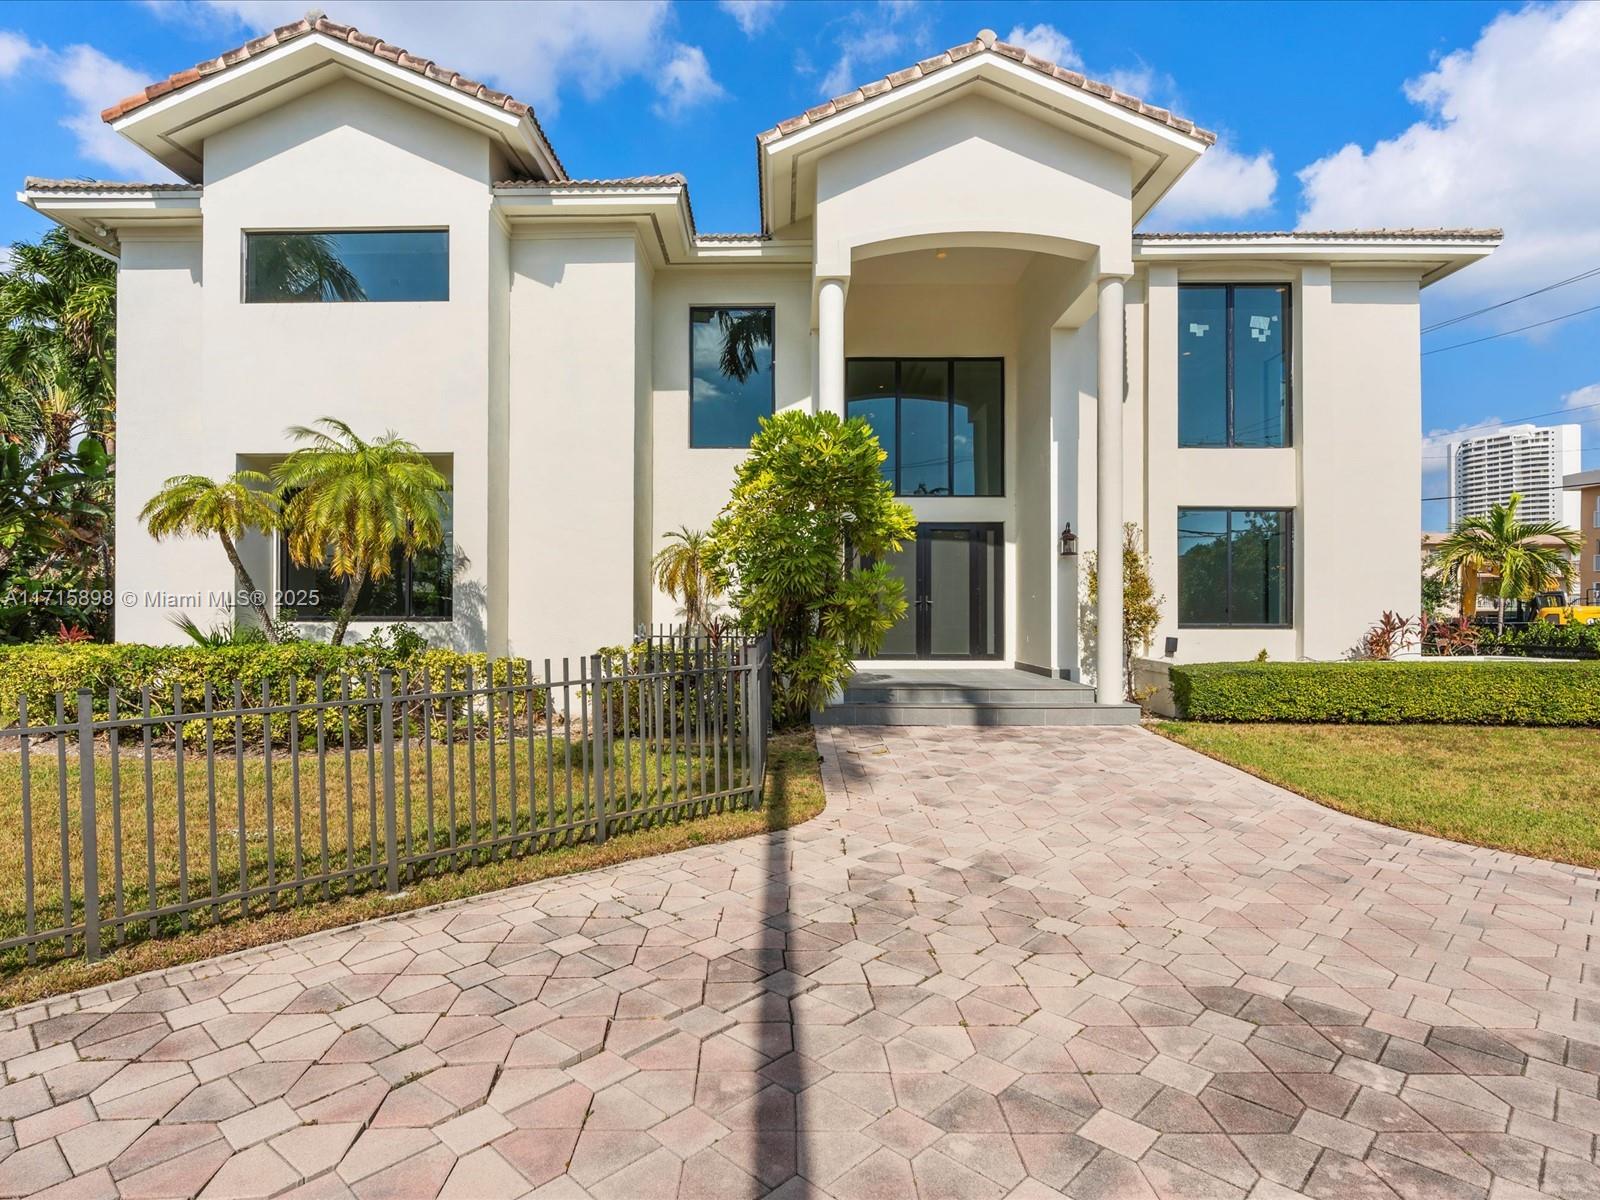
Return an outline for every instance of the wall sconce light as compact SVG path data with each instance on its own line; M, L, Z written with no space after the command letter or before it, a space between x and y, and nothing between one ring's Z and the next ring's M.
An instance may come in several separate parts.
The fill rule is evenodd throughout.
M1073 557L1077 555L1076 545L1078 540L1068 522L1062 531L1059 538L1059 553L1061 557Z
M1174 636L1169 636L1165 638L1164 647L1164 657L1171 658L1176 655L1178 648L1178 638Z

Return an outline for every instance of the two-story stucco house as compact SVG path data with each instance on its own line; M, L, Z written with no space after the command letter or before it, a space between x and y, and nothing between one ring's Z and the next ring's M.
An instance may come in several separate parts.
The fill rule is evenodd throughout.
M1154 652L1181 660L1338 657L1381 611L1418 608L1419 291L1495 248L1494 230L1140 234L1134 230L1215 140L1194 124L999 42L990 32L759 133L760 232L698 232L683 178L572 179L527 105L377 39L315 15L156 84L106 110L105 120L186 182L154 185L30 180L21 199L119 260L118 590L137 599L116 614L121 639L172 641L172 611L143 601L234 586L215 544L150 541L136 514L168 474L266 465L290 448L284 429L332 414L368 435L392 428L434 456L453 484L450 551L411 563L362 602L365 621L410 620L442 641L530 655L583 653L675 613L651 585L647 564L669 530L710 524L760 418L793 407L866 417L889 453L884 470L924 524L897 564L912 604L883 658L1010 664L1080 680L1115 679L1120 636L1090 637L1082 554L1139 525L1166 605ZM318 580L263 537L248 548L256 581L291 592ZM1116 555L1111 556L1098 627L1120 630Z

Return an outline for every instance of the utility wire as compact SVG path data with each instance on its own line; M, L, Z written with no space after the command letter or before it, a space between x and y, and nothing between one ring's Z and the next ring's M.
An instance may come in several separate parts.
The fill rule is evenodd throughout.
M1586 308L1512 329L1463 342L1421 352L1423 356L1434 354L1478 344L1544 326L1599 310L1600 305L1595 305Z
M1427 334L1463 322L1521 301L1592 277L1600 274L1600 267L1595 267L1579 274L1494 304L1435 323L1422 329L1420 333Z

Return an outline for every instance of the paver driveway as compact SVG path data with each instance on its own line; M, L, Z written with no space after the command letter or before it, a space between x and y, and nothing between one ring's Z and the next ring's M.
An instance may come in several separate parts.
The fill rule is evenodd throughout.
M822 733L831 804L823 818L785 834L699 849L167 973L4 1015L0 1193L136 1197L269 1195L300 1187L303 1196L602 1197L804 1195L916 1197L1363 1197L1600 1196L1600 1009L1594 985L1596 874L1403 834L1336 815L1138 730L836 730Z

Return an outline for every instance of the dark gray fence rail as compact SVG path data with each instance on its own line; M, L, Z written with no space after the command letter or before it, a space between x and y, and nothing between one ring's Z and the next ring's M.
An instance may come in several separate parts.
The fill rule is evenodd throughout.
M201 708L184 708L183 692L56 696L44 722L22 700L15 725L0 730L0 964L81 953L93 961L105 946L380 889L392 894L425 877L671 822L760 806L770 708L770 655L765 640L652 633L630 647L535 670L529 660L514 660L484 677L469 670L434 678L393 671L263 686L258 699L236 685L222 698L207 684Z

